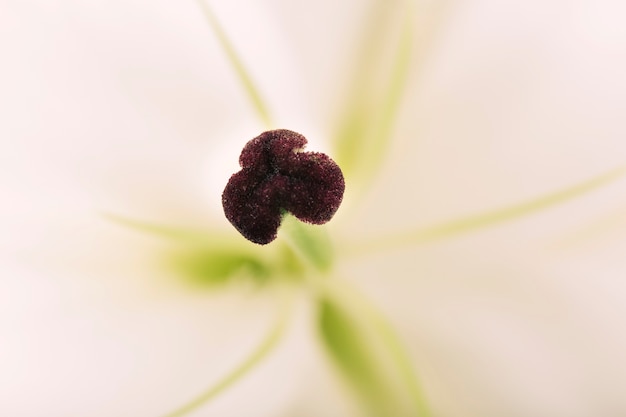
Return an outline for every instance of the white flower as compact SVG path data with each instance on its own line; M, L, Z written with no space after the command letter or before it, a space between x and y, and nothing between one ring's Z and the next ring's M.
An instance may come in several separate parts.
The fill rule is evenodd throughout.
M441 4L417 4L413 62L383 170L376 172L364 197L350 196L329 227L338 246L337 273L367 294L387 314L406 343L435 416L591 416L625 414L625 297L623 244L626 239L624 179L519 220L447 240L359 254L351 249L371 240L517 204L580 183L624 164L626 37L620 18L625 7L611 2L502 2L488 0L444 5L442 25L433 23ZM0 416L158 416L178 407L238 365L271 327L276 305L247 286L228 292L199 292L154 260L156 255L170 252L171 243L122 228L100 215L109 211L168 225L236 234L222 215L218 196L229 175L236 171L240 146L264 129L213 33L195 3L133 0L122 2L1 2L0 131L0 231ZM367 7L360 2L237 1L214 3L217 15L281 127L298 130L310 139L310 148L332 153L330 139L343 112ZM262 364L199 411L197 415L242 416L310 415L343 416L353 411L318 346L310 307L303 303L291 323L289 335ZM393 20L398 9L388 6Z

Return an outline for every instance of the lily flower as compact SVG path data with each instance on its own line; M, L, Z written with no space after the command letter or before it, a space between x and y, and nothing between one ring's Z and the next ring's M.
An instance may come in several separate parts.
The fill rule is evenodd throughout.
M622 388L626 382L624 322L625 160L624 123L626 33L619 17L625 6L601 2L523 2L325 1L302 4L284 1L176 2L131 0L122 2L5 2L1 4L0 131L2 213L0 228L0 415L15 416L449 416L574 416L621 415L626 409ZM274 128L294 130L308 138L307 152L322 152L339 165L346 181L343 202L311 225L281 210L276 240L264 234L256 245L238 233L256 237L222 211L222 194L248 141Z

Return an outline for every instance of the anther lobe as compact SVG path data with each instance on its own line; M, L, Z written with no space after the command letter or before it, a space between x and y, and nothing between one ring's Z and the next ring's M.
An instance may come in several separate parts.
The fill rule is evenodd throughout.
M231 177L222 195L222 201L226 217L241 234L251 241L260 244L266 244L275 239L284 212L289 212L302 221L314 224L322 224L330 220L337 210L342 200L345 187L344 179L340 168L325 154L313 152L301 152L307 142L304 136L292 131L282 129L265 132L248 142L241 153L239 160L242 169Z

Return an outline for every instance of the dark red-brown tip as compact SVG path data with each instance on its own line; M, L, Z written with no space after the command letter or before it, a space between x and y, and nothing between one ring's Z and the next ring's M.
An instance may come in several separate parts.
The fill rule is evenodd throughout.
M300 152L308 142L303 136L293 131L281 129L265 132L248 142L245 146L239 159L242 169L231 177L222 195L223 206L226 217L243 236L254 243L267 244L275 239L284 213L289 212L302 221L314 224L323 224L332 218L342 201L345 185L343 174L337 164L324 154L313 152Z

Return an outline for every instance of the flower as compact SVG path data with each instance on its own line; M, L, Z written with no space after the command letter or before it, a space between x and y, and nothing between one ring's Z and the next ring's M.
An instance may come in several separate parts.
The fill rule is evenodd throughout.
M441 416L623 414L623 293L623 181L537 216L424 247L414 243L516 216L597 185L597 181L575 189L570 186L623 163L623 36L620 5L594 2L541 4L542 14L536 14L538 4L488 1L454 8L418 71L411 72L390 147L364 146L365 153L350 162L348 140L337 160L365 184L347 188L346 204L328 226L341 259L334 267L386 312L407 345L431 405ZM3 37L2 98L3 214L0 344L0 415L157 415L180 404L241 362L264 334L275 304L250 292L213 293L185 290L175 274L154 266L153 254L171 251L170 244L124 230L96 215L102 208L162 224L204 225L220 232L217 249L241 248L219 209L221 188L234 170L224 169L215 194L201 167L232 159L218 155L224 144L237 148L262 130L214 36L207 33L195 5L137 2L114 5L32 3L6 6L0 25L9 34ZM336 98L343 89L341 63L354 44L349 35L362 16L358 3L316 2L309 4L223 2L216 11L278 119L313 140L334 135L330 117L346 107ZM214 415L348 415L350 404L334 382L307 324L312 312L303 306L284 345L238 384L217 397L205 411ZM299 266L274 245L261 259L253 252L221 253L219 258L246 265L260 281L276 270L297 272ZM372 101L356 94L346 115L342 138L367 138L375 146L377 131L358 131L360 115L369 114ZM206 277L205 268L228 268L228 263L207 262L181 261L187 272ZM365 85L369 66L362 65L354 83L368 91L386 78L384 70ZM399 241L375 239L400 230L406 246L395 252L380 250ZM447 224L448 220L510 205L511 209ZM189 242L202 240L175 230L158 230ZM367 176L383 154L390 163ZM570 191L543 200L535 197L564 188ZM378 17L393 16L394 7L382 6ZM369 256L347 251L358 246Z

